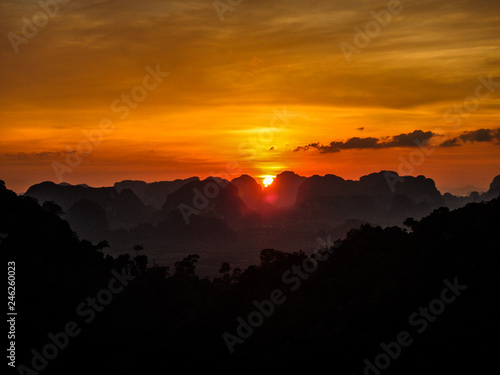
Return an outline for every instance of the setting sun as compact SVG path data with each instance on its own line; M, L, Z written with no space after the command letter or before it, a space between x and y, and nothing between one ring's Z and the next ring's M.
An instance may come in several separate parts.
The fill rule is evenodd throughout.
M273 183L273 178L271 177L266 177L263 181L264 186L267 187Z

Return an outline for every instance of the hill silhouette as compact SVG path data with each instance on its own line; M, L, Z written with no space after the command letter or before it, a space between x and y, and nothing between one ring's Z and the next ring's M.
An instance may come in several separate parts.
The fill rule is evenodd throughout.
M92 188L87 186L79 185L56 184L52 182L45 182L31 186L24 195L36 198L39 202L51 201L55 202L61 207L64 212L68 212L73 206L77 202L81 200L87 200L95 202L103 208L106 214L110 227L117 228L128 228L133 226L140 222L148 221L148 210L142 201L135 195L131 189L124 189L119 192L113 187Z
M133 191L136 196L147 206L152 206L157 209L161 208L165 202L166 197L180 188L184 185L190 182L199 180L198 176L186 179L180 179L172 181L163 181L148 183L136 180L125 180L114 184L114 188L119 192L125 189L129 189Z
M296 200L298 190L302 183L308 179L291 171L286 171L277 175L273 182L266 190L266 201L278 208L288 208L294 205Z
M248 175L243 175L232 180L231 183L237 187L238 191L239 198L241 199L248 209L256 211L260 213L268 213L272 211L273 207L270 202L266 201L266 196L261 186L257 182L254 178Z
M488 192L482 194L474 193L464 197L442 194L438 191L433 180L422 176L398 176L396 172L382 171L363 176L358 180L347 180L334 175L304 177L288 171L279 174L272 185L264 188L251 176L243 175L230 181L214 177L201 180L196 177L190 179L150 183L128 180L117 183L112 187L94 188L82 185L76 186L46 182L30 187L24 195L34 197L42 204L52 202L62 208L61 217L67 220L78 235L96 243L106 239L111 246L105 250L107 254L118 254L128 251L131 243L142 243L146 248L145 253L165 265L172 266L180 255L188 255L191 248L196 247L204 260L201 266L210 275L216 275L223 253L236 266L245 267L257 261L261 249L267 247L291 251L313 251L318 235L329 235L336 239L343 239L347 232L363 223L385 226L402 225L407 216L419 219L438 207L459 208L468 203L492 199L500 194L499 175L494 179Z
M281 251L269 248L261 251L258 263L241 270L225 262L216 278L200 278L197 272L199 258L195 247L190 255L179 259L170 270L150 264L145 256L104 256L105 242L94 244L78 237L50 204L44 209L33 198L18 196L0 183L0 232L6 234L0 244L0 251L17 264L16 307L23 318L17 332L16 363L30 366L34 349L40 351L49 341L48 333L59 333L70 320L76 322L83 331L53 359L49 359L42 373L55 374L114 373L133 374L153 371L164 366L175 366L193 371L319 371L325 367L338 374L377 373L366 368L373 365L384 348L393 348L389 365L381 373L400 374L483 372L496 364L496 347L489 339L499 333L500 239L496 233L500 224L500 197L487 202L471 203L459 209L438 208L419 220L408 218L404 227L382 227L365 224L348 232L345 238L334 243L325 238L314 264L311 253ZM114 270L126 268L132 278L124 289L87 324L75 309L90 296L101 296ZM239 323L261 315L262 323L238 332ZM397 350L393 343L403 331L412 343ZM224 340L225 334L246 338L230 345ZM271 308L262 301L281 301Z
M354 218L386 225L393 225L398 224L408 216L416 216L420 217L428 213L433 209L439 207L444 204L444 199L436 188L434 181L423 176L414 177L406 176L392 186L388 183L387 174L390 173L399 177L395 172L382 171L360 177L359 181L345 180L335 175L313 176L304 181L299 188L296 204L304 215L313 216L325 216L334 219Z

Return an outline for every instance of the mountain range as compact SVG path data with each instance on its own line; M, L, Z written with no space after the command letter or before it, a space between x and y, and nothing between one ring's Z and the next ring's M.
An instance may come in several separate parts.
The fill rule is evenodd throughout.
M342 239L349 230L365 223L384 226L402 225L410 217L417 220L440 207L458 208L472 202L487 201L500 195L500 175L494 178L488 191L481 194L473 192L466 197L440 193L432 179L421 176L402 176L390 171L382 171L363 176L358 180L347 180L335 175L304 177L288 170L277 175L273 183L265 189L250 175L242 175L230 181L213 176L200 181L198 177L149 183L142 181L127 180L115 183L113 187L94 187L44 182L31 186L24 195L34 198L41 204L59 206L61 215L81 237L97 243L105 239L110 243L110 252L121 253L131 251L131 244L140 244L152 259L163 264L169 264L194 247L205 257L208 272L223 258L243 266L254 262L260 251L265 248L313 251L319 238Z
M65 219L60 205L49 201L39 204L33 197L14 194L0 179L0 250L9 262L9 291L9 305L22 316L15 328L15 341L7 353L14 353L19 374L34 374L46 368L49 374L119 373L124 374L151 373L167 365L186 365L193 371L233 371L240 368L250 371L303 372L330 369L341 374L393 374L484 373L496 365L496 345L486 345L500 329L497 317L500 311L499 247L500 199L468 204L454 211L442 206L419 220L406 219L403 227L380 227L349 220L328 234L335 238L343 230L349 231L343 240L325 244L315 255L266 248L261 250L256 263L241 269L222 254L215 276L206 278L200 267L207 254L213 259L220 254L215 247L204 256L199 256L194 241L189 255L179 255L172 268L148 263L149 256L121 254L115 257L104 253L108 246L106 240L96 244L78 237ZM176 250L165 244L173 237L187 239L194 234L200 242L215 245L213 233L225 233L239 259L251 256L240 248L242 231L226 231L233 221L247 220L247 226L288 219L288 224L269 231L276 237L296 237L305 221L293 225L300 214L299 207L307 200L279 213L268 211L268 222L257 216L247 216L249 209L234 197L238 190L218 178L186 183L187 188L168 195L164 206L167 215L156 225L143 223L130 230L107 230L106 235L117 234L130 238L160 236L163 253ZM194 196L201 211L186 224L178 210L168 208ZM97 206L106 219L106 210L88 196L74 204L89 215ZM197 191L213 193L214 206L206 205ZM234 203L239 207L230 213L244 216L221 217ZM324 178L312 179L314 188L321 187ZM337 178L326 177L332 184L345 184ZM496 194L498 186L496 179L489 193ZM420 179L419 184L430 186L431 182ZM225 188L216 196L217 186ZM119 203L123 198L110 194Z

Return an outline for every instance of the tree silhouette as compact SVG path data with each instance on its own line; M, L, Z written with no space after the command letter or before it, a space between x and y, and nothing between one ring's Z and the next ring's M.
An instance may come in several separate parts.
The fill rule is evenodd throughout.
M61 207L53 201L45 201L42 206L42 208L49 212L50 212L58 216L60 216L64 215L64 213Z
M108 242L108 241L103 240L105 241L100 241L96 246L95 245L96 249L101 251L105 248L110 246Z
M223 275L229 272L230 271L230 267L229 263L225 262L224 261L219 271L219 273L223 274Z
M178 261L174 263L175 269L175 273L176 275L185 276L194 276L195 274L195 264L198 262L199 256L198 254L194 254L186 256L182 261Z
M145 248L141 245L134 245L133 248L134 251L136 251L136 256L139 256L139 252L143 250Z
M222 279L223 281L228 283L231 282L231 276L229 273L229 272L231 268L228 262L223 262L221 267L219 271L220 274L222 274Z
M232 282L237 282L239 279L241 275L242 269L238 267L235 267L237 268L234 268L231 276Z
M134 258L135 265L139 273L145 273L147 269L148 259L149 258L145 255L139 255Z

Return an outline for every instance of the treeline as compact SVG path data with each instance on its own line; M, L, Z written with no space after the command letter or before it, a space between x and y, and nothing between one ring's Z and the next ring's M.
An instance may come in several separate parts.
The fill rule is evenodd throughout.
M0 184L0 233L6 233L0 247L7 260L16 262L16 308L18 313L16 343L16 365L22 364L27 368L13 373L70 374L137 374L157 372L211 370L247 373L262 370L281 371L325 371L341 374L431 374L461 372L479 373L495 365L495 337L499 333L500 291L500 198L484 203L474 203L457 210L439 209L419 221L407 219L405 228L363 226L348 233L346 239L315 254L289 253L268 249L261 251L260 263L243 270L222 263L219 277L212 279L197 277L196 266L199 259L194 248L191 255L178 261L172 269L148 264L147 256L141 255L112 257L102 255L107 242L95 244L79 239L53 207L42 207L32 199L18 196ZM67 322L74 322L81 331L62 345ZM54 359L49 349L52 337L60 337L60 347Z

